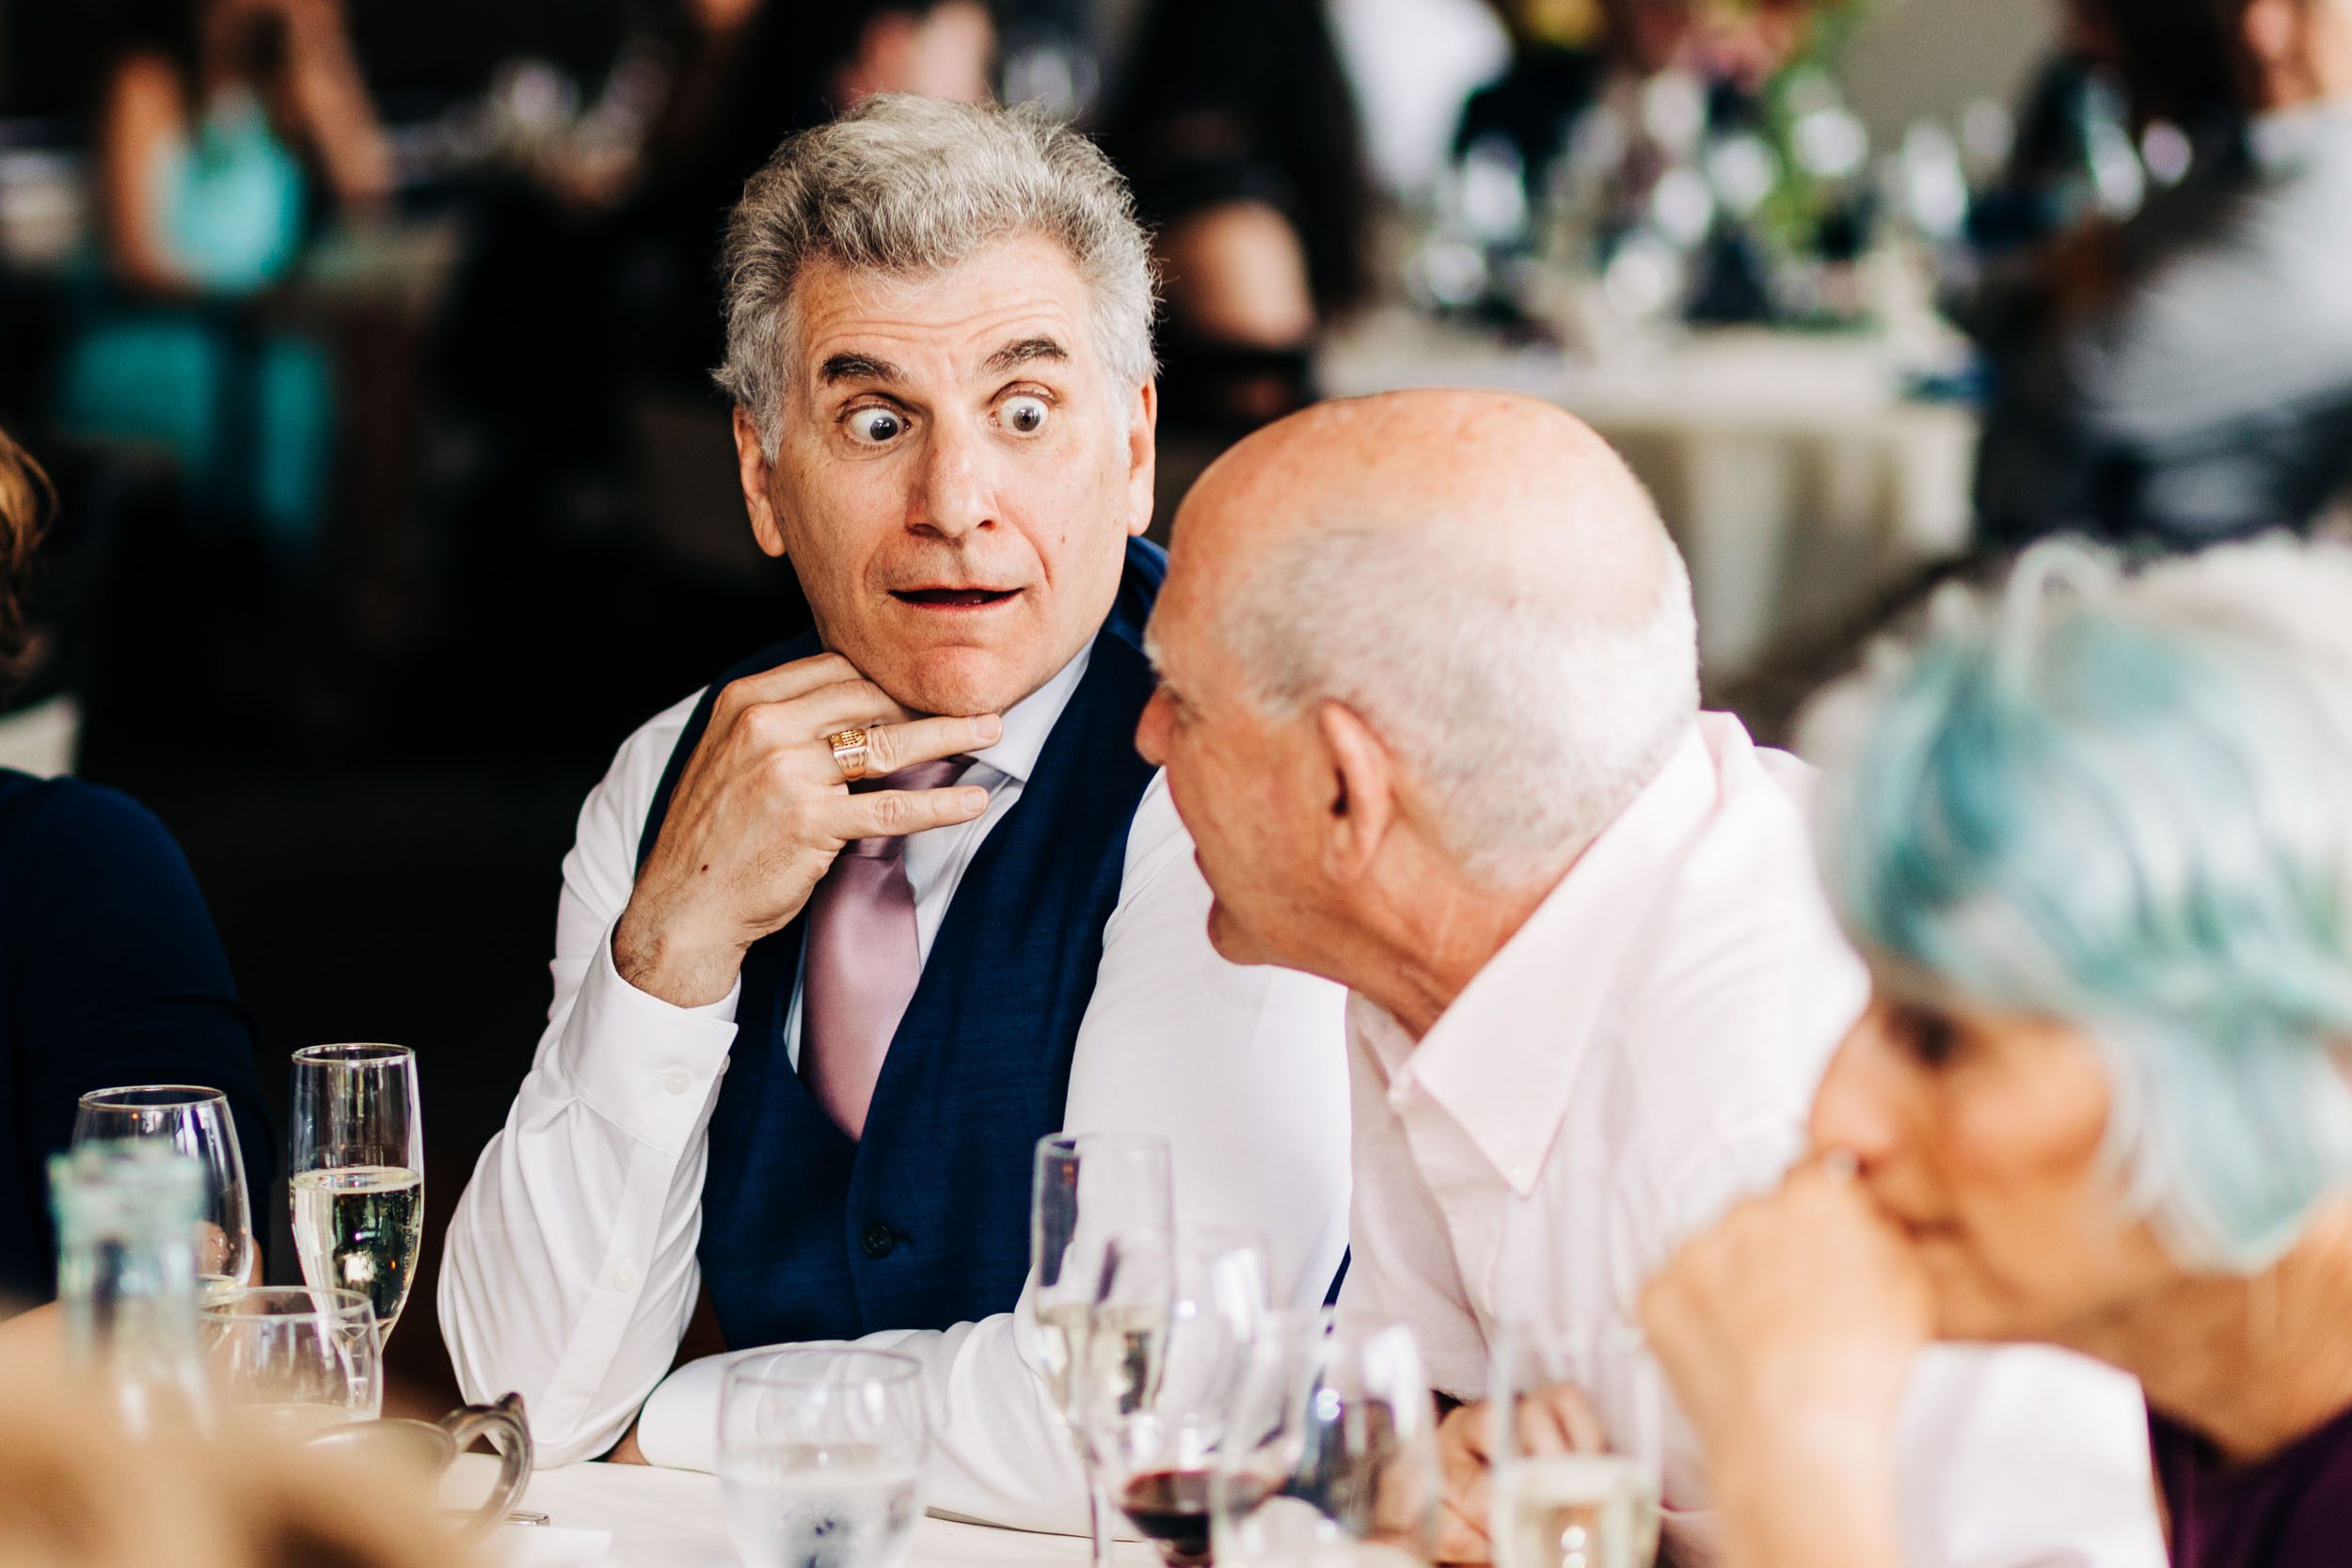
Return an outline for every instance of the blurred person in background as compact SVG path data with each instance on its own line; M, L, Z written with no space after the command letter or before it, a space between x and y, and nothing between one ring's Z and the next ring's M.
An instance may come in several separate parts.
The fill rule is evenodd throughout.
M1802 1152L1804 1112L1826 1063L1865 1003L1867 977L1821 898L1805 820L1812 775L1796 758L1755 745L1735 717L1701 711L1689 577L1645 491L1596 434L1549 404L1491 393L1418 392L1321 405L1251 436L1209 470L1186 499L1150 644L1161 680L1136 738L1166 773L1213 894L1210 939L1233 962L1289 966L1345 983L1353 1117L1352 1257L1340 1310L1409 1324L1449 1412L1438 1432L1446 1488L1439 1561L1489 1561L1489 1375L1496 1339L1511 1328L1548 1331L1573 1347L1581 1386L1548 1389L1552 1445L1612 1446L1661 1467L1676 1560L1706 1561L1713 1507L1733 1502L1743 1478L1711 1471L1689 1430L1670 1414L1658 1433L1655 1369L1637 1354L1640 1286L1692 1234L1780 1176ZM1917 1568L2150 1568L2160 1560L2138 1399L2128 1381L2078 1357L2015 1350L1985 1358L1947 1352L1926 1368L1887 1452L1899 1456Z
M2136 131L2162 121L2185 138L2193 158L2178 184L2155 187L2134 217L2065 237L2023 277L2000 278L1968 312L1989 363L1992 386L1975 489L1980 531L1988 545L2011 549L2046 534L2077 531L2142 549L2185 549L2280 527L2306 528L2352 478L2352 290L2344 287L2345 257L2352 254L2352 0L2134 0L2104 8L2104 43L2112 49Z
M1200 928L1209 899L1166 786L1132 743L1152 681L1138 643L1165 558L1146 541L1155 462L1150 255L1122 179L1094 145L1045 115L885 94L786 143L743 194L725 247L728 391L741 491L758 546L796 567L818 629L753 656L638 730L583 806L556 917L553 1004L530 1072L456 1210L440 1280L440 1321L462 1387L526 1396L542 1464L615 1455L710 1469L722 1358L671 1368L703 1294L729 1348L857 1338L922 1361L933 1427L932 1506L969 1517L1041 1528L1082 1528L1085 1494L1022 1319L1034 1144L1058 1129L1158 1133L1171 1148L1179 1215L1265 1236L1279 1298L1320 1305L1344 1251L1347 1132L1336 990L1303 977L1226 964Z
M1317 329L1362 300L1370 288L1373 198L1358 111L1322 0L1160 0L1150 11L1103 130L1104 144L1135 184L1139 210L1152 230L1163 286L1164 419L1172 424L1249 428L1309 402L1307 354Z
M1840 919L1871 964L1876 998L1834 1061L1811 1112L1812 1162L1694 1242L1649 1288L1642 1315L1724 1486L1724 1568L1889 1568L1920 1562L1900 1532L1887 1433L1915 1354L1930 1339L2059 1344L2114 1364L2143 1384L2174 1562L2182 1568L2338 1568L2352 1546L2352 556L2273 540L2157 565L2132 578L2065 546L2028 555L2004 596L1948 599L1929 633L1828 702L1812 731L1833 760L1821 809L1823 877Z
M332 372L324 350L309 338L269 326L261 303L294 268L325 212L373 210L389 194L390 160L350 50L339 0L139 0L129 6L100 97L96 181L103 258L61 371L57 422L84 433L160 445L179 461L196 515L260 528L281 547L299 548L314 534L333 462Z
M250 1030L207 909L178 847L152 815L119 793L69 779L44 780L0 768L0 1313L47 1301L55 1294L56 1245L48 1200L47 1160L69 1147L80 1096L96 1088L146 1084L195 1084L222 1089L235 1116L250 1194L266 1192L274 1170L276 1140L257 1085ZM34 651L25 597L48 488L40 470L8 436L0 433L0 687L14 679Z

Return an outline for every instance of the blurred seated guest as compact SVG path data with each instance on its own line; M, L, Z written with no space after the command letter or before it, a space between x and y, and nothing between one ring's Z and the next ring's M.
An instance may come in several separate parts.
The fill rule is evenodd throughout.
M47 1194L46 1160L70 1146L79 1096L97 1088L155 1083L204 1084L226 1092L235 1117L251 1193L267 1190L277 1145L256 1083L250 1031L205 905L178 847L152 815L117 792L67 779L44 780L0 768L0 1313L54 1296L56 1248ZM24 595L47 485L40 470L6 434L0 434L0 685L23 670L29 651Z
M1890 1568L1906 1561L1884 1436L1915 1353L1931 1338L2063 1344L2129 1370L2145 1386L2156 1464L2179 1568L2336 1568L2352 1540L2352 836L2351 557L2272 541L2158 566L2133 579L2067 549L2028 555L2002 602L1972 601L1818 716L1834 765L1824 792L1822 865L1833 904L1870 963L1877 995L1830 1068L1810 1116L1813 1162L1694 1242L1648 1289L1643 1317L1724 1487L1727 1568Z
M131 10L105 80L98 124L97 194L104 257L64 367L57 414L62 424L111 436L157 443L178 457L199 512L259 524L281 545L300 545L315 528L331 465L331 373L323 352L308 339L272 328L247 307L292 272L323 207L369 208L389 193L390 162L347 43L339 0L138 0Z
M1346 984L1354 1119L1353 1259L1339 1306L1412 1325L1441 1395L1466 1402L1440 1424L1447 1502L1441 1561L1487 1561L1486 1392L1492 1337L1505 1325L1541 1325L1585 1348L1582 1386L1550 1392L1560 1429L1639 1453L1654 1369L1629 1354L1638 1289L1686 1237L1779 1175L1801 1150L1805 1106L1838 1038L1864 1006L1867 976L1821 902L1804 816L1810 776L1792 757L1755 747L1733 717L1698 712L1694 622L1686 570L1642 487L1598 436L1553 406L1496 393L1416 392L1317 407L1249 438L1210 469L1186 500L1150 644L1163 681L1138 733L1142 752L1164 766L1214 895L1210 939L1232 961L1297 967ZM2141 1568L2160 1559L2138 1401L2128 1382L2089 1363L2037 1351L1931 1368L1908 1412L1899 1449L1922 1561L1988 1567L2061 1562ZM1671 1538L1704 1554L1712 1484L1683 1428L1670 1421L1661 1460Z
M1320 1304L1345 1245L1346 1116L1337 990L1311 980L1221 961L1200 928L1210 900L1164 782L1132 746L1152 680L1139 643L1165 559L1146 542L1154 466L1150 260L1122 180L1091 142L1043 115L885 94L787 142L744 193L726 242L728 358L739 473L755 540L797 568L817 630L753 656L637 731L584 806L557 914L551 1018L504 1130L487 1147L450 1228L439 1315L464 1388L525 1394L544 1462L562 1465L623 1444L621 1456L709 1469L721 1359L668 1372L702 1291L729 1347L861 1338L922 1361L934 1424L933 1506L994 1522L1082 1529L1085 1494L1021 1323L1034 1143L1061 1128L1159 1133L1172 1148L1180 1216L1248 1227L1267 1239L1279 1296Z
M1318 325L1360 301L1369 288L1371 191L1356 105L1321 0L1160 0L1151 10L1104 133L1104 145L1135 182L1139 209L1152 230L1162 280L1168 418L1174 423L1257 422L1290 412L1308 400L1306 351Z
M2188 134L2197 154L2185 181L2155 192L2122 227L2059 247L2026 286L1993 290L1972 324L1990 361L1993 384L1976 487L1980 528L1991 544L2012 547L2050 532L2079 531L2138 547L2185 549L2277 527L2305 528L2352 477L2352 291L2344 286L2345 254L2352 254L2352 0L2131 0L2109 16L2136 120L2169 119Z
M1969 240L1980 257L1997 258L2019 247L2040 245L2139 193L2144 182L2118 74L2118 45L2108 16L2110 0L2058 0L2058 44L2033 73L2018 108L2010 155L1997 179L1974 198L1969 217Z

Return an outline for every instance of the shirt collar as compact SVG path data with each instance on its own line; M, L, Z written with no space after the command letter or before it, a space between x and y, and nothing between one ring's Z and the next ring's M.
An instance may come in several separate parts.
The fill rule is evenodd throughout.
M1363 1037L1391 1070L1390 1101L1401 1113L1417 1087L1446 1111L1521 1196L1533 1192L1583 1065L1601 1028L1619 973L1675 857L1694 836L1718 801L1716 759L1696 724L1677 746L1664 767L1576 861L1535 911L1401 1061L1402 1029L1367 1002L1359 1021Z
M1088 668L1092 644L1090 640L1069 663L1034 691L1019 701L1002 715L1002 734L997 744L970 753L974 762L990 768L1007 779L1026 784L1047 740Z

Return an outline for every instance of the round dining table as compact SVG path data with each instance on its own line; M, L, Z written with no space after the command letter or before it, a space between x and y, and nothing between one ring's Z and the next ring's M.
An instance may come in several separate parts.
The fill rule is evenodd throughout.
M513 1513L523 1521L502 1525L488 1539L490 1560L514 1568L735 1568L741 1562L730 1537L717 1478L689 1471L585 1462L537 1471ZM1081 1568L1089 1559L1087 1541L927 1517L918 1526L904 1568ZM445 1502L466 1504L487 1495L498 1463L488 1454L462 1455L445 1483ZM1142 1543L1123 1543L1119 1551L1120 1568L1156 1568L1159 1557Z

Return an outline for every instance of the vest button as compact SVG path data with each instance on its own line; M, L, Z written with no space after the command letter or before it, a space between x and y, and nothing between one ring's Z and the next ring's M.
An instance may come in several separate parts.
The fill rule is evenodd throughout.
M878 1220L869 1223L863 1230L861 1241L863 1249L868 1257L879 1259L889 1256L895 1249L896 1238L892 1229L886 1223Z

